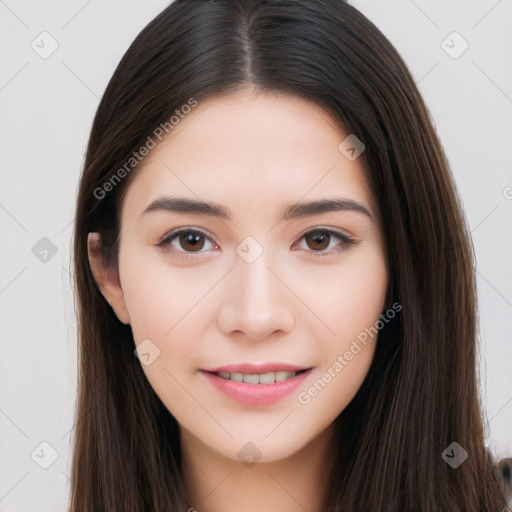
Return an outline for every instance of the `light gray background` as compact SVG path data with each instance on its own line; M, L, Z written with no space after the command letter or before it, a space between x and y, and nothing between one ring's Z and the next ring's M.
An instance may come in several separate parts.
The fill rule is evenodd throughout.
M76 379L76 338L70 276L70 241L76 189L90 127L98 102L119 60L139 31L169 3L163 0L58 0L52 1L0 0L0 239L0 323L1 327L0 392L0 512L66 510ZM482 344L481 382L483 402L489 422L487 444L501 456L512 455L512 349L510 329L512 314L512 74L512 0L392 0L352 0L352 4L368 16L397 47L417 81L446 150L463 200L476 249ZM32 249L44 236L51 240L58 252L36 257ZM32 41L40 53L52 43L42 32L47 31L58 44L57 50L45 60L31 48ZM57 458L47 470L40 467L52 462L53 449ZM459 57L465 41L470 45Z

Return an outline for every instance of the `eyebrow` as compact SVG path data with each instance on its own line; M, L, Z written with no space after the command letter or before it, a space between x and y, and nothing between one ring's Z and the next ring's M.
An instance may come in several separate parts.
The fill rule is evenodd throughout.
M281 220L288 220L316 215L328 212L343 211L353 211L361 213L374 220L374 216L370 209L358 202L348 199L335 197L313 201L300 202L287 205L282 214ZM150 212L161 211L169 211L181 213L193 213L206 215L228 220L232 218L231 210L222 205L214 202L197 200L183 197L161 197L152 202L144 211L142 215Z

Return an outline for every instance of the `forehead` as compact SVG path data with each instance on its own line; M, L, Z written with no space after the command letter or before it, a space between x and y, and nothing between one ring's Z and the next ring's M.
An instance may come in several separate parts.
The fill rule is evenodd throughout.
M234 210L252 208L256 211L279 208L282 203L334 195L341 195L357 201L371 203L371 196L361 159L351 160L338 148L349 134L320 106L297 97L283 94L241 91L233 94L214 97L197 105L189 114L185 115L167 136L151 151L138 169L125 199L125 205L140 212L159 196L174 194L229 204Z

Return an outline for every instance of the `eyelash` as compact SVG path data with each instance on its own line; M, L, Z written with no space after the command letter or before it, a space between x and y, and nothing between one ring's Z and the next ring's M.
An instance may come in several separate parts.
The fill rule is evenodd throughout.
M326 234L337 239L341 242L342 251L343 250L357 243L355 239L335 230L319 227L308 231L301 236L299 240L303 240L308 234L317 233ZM174 239L184 233L190 233L202 235L215 245L210 235L204 231L199 229L185 228L180 228L165 235L157 245L163 249L168 249ZM181 250L174 249L174 251L178 257L187 259L197 257L196 255L201 254L206 251L192 252L188 252ZM307 250L314 256L326 256L330 254L340 252L340 249L336 250L324 251L319 251Z

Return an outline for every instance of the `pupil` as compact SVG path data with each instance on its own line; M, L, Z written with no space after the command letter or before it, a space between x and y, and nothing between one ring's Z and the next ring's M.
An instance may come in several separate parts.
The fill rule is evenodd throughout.
M182 235L185 240L185 244L181 243L182 247L187 250L187 243L193 249L201 249L203 244L199 244L199 240L204 236L200 234L196 234L189 232L191 233L185 234L187 235Z

